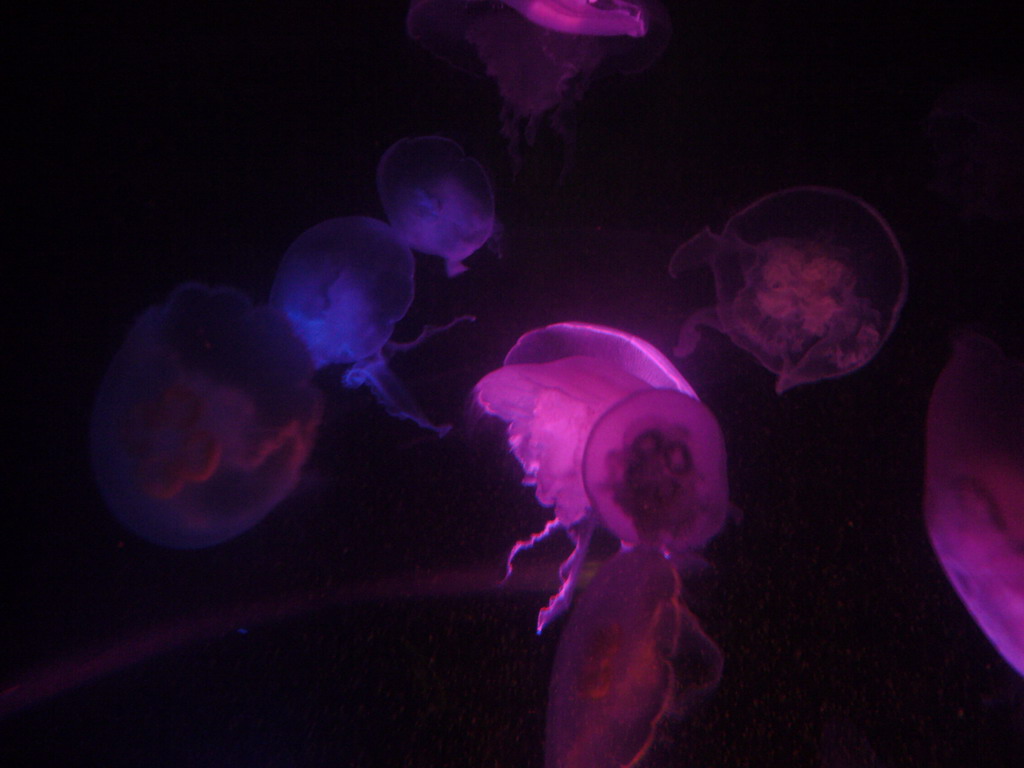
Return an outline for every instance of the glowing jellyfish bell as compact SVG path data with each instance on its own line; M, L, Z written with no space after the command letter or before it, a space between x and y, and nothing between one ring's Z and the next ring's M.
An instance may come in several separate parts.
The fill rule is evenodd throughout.
M583 480L593 509L601 523L626 544L645 543L663 552L683 553L700 549L722 529L729 507L725 444L716 420L709 410L695 398L672 389L642 389L627 396L608 409L595 424L587 441L582 468Z
M733 216L719 236L706 229L678 248L671 261L670 273L678 279L690 270L707 265L714 271L717 304L694 312L681 329L676 354L684 358L696 348L701 325L724 332L738 346L754 355L765 368L777 374L776 391L780 394L796 385L844 375L862 367L876 354L894 328L907 294L907 274L902 250L885 220L869 204L841 190L818 187L796 187L769 194Z
M574 552L562 567L563 586L539 616L538 629L567 608L597 520L583 480L584 451L596 423L610 408L637 391L666 388L696 401L696 394L674 367L651 345L622 331L584 323L561 323L525 333L507 355L503 367L486 375L475 387L475 401L486 412L507 421L510 448L525 470L524 484L535 485L538 502L554 508L555 514L542 531L515 545L509 554L509 568L518 550L529 547L559 529L564 529L575 544ZM685 523L675 519L672 531L659 533L656 538L660 543L690 547L703 543L700 525L684 533ZM601 514L612 520L614 514L610 507ZM599 445L609 444L602 438Z
M123 525L147 540L173 548L198 548L224 542L253 526L293 490L313 443L321 414L320 394L310 383L313 371L308 353L283 316L269 307L254 307L246 296L231 288L211 289L196 283L177 287L165 304L151 307L138 319L114 358L98 390L91 421L90 444L94 474L108 508Z
M592 80L608 74L639 72L651 65L663 52L672 33L669 16L658 0L530 0L412 0L407 17L407 33L432 54L465 71L490 77L497 85L505 106L502 111L503 135L509 140L512 156L518 160L521 137L531 145L541 120L548 114L553 127L571 147L571 114Z
M414 251L445 258L448 277L467 271L462 262L487 242L494 230L494 197L487 175L477 161L467 156L456 142L440 137L404 138L390 147L383 155L377 170L377 185L379 194L390 224Z
M990 641L1019 674L1024 675L1024 364L1006 357L992 341L977 334L964 334L955 340L952 358L939 376L929 403L927 419L925 513L927 527L936 555L959 596Z
M326 220L303 233L289 246L282 260L271 291L271 304L280 309L306 344L317 369L332 364L349 364L343 382L352 387L367 384L390 415L407 418L423 427L444 434L449 428L432 424L398 378L388 369L387 360L395 351L411 348L440 329L426 329L417 340L403 345L389 341L396 323L406 315L414 296L414 258L403 240L385 223L365 217L348 217Z

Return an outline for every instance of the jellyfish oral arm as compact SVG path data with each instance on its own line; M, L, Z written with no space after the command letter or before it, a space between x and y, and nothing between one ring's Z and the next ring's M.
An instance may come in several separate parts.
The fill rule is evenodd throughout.
M343 381L347 387L356 388L365 384L371 389L378 401L390 415L411 420L421 427L431 430L443 437L451 430L451 425L436 425L428 419L407 389L388 367L383 357L379 355L355 364L346 372Z
M472 315L461 315L442 326L425 326L415 340L408 342L398 342L390 341L386 343L385 348L387 356L395 352L406 351L414 348L433 336L446 331L461 323L466 322L470 323L475 322L477 318Z
M623 0L612 0L609 8L598 7L593 0L504 0L505 4L513 8L531 22L551 30L569 34L599 36L619 36L644 37L648 28L640 5Z

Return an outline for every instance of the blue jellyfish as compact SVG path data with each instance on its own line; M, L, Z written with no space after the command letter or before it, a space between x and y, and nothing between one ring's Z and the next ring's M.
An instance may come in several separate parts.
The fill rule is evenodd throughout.
M672 33L668 14L657 0L610 0L598 4L584 0L513 0L503 3L490 0L412 0L407 17L408 34L432 54L465 71L494 79L504 102L501 119L513 158L518 162L522 138L532 145L542 120L550 115L550 124L572 150L572 111L593 80L608 74L640 72L648 67L662 54Z
M377 170L377 187L384 209L393 228L414 251L445 258L448 277L452 277L466 271L463 261L488 241L494 229L494 197L487 175L477 161L467 156L456 142L440 137L404 138L390 147L383 155Z
M270 302L284 313L307 346L317 369L330 364L348 364L343 383L352 388L367 384L390 415L409 419L421 426L444 435L450 427L433 425L408 391L388 367L387 360L395 352L412 347L444 328L427 328L415 341L402 344L389 341L396 323L406 315L414 296L414 258L403 240L385 223L365 217L347 217L327 220L302 233L286 250L272 287Z
M841 190L819 187L797 187L767 195L733 216L719 236L706 229L678 248L671 261L670 272L677 279L692 269L708 265L714 271L717 303L692 314L682 328L675 354L683 358L693 352L699 340L698 328L705 325L726 334L738 346L755 356L764 367L777 374L776 391L780 394L797 385L847 374L862 367L877 353L894 328L907 294L907 272L902 250L885 220L869 204Z
M706 513L713 522L696 522L701 513L677 511L666 513L665 522L672 530L654 532L642 522L643 535L620 520L624 513L605 501L607 460L594 458L594 497L589 496L584 479L585 450L600 419L636 392L668 390L697 404L692 409L673 402L671 416L685 421L700 413L701 423L688 428L698 440L716 424L683 377L657 350L642 340L618 330L584 323L562 323L525 333L507 355L503 367L486 375L475 387L475 401L486 412L507 421L510 448L525 470L524 484L535 485L538 502L556 511L542 531L515 545L509 555L509 569L517 552L563 528L575 544L574 551L562 567L563 585L538 616L538 631L568 606L594 528L600 521L628 544L645 540L674 553L697 549L721 526L727 507L724 467L724 450L721 438L686 448L691 456L705 450L718 453L707 461L714 471L707 482L718 487L708 495ZM609 450L618 421L600 432L593 455ZM594 499L599 501L600 512L595 512ZM689 528L684 518L691 514Z
M232 288L211 289L191 282L175 288L166 303L149 308L137 321L111 363L98 391L91 419L90 448L95 477L108 508L123 525L151 542L174 548L199 548L223 542L251 528L292 491L313 444L321 414L321 397L311 382L313 368L308 353L283 316L269 307L254 307L247 297Z
M1024 363L1008 358L990 339L968 332L955 340L953 355L936 382L928 407L924 509L927 527L935 553L960 598L990 641L1019 674L1024 675Z

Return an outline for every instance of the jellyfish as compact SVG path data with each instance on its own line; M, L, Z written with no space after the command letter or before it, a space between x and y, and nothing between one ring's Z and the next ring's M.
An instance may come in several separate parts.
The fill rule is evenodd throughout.
M321 415L321 397L311 382L313 367L306 350L283 316L269 307L256 307L238 290L187 283L176 288L164 304L151 307L138 319L114 358L98 390L91 419L90 448L95 479L109 509L126 528L154 543L173 548L201 548L229 540L254 526L293 490L315 439Z
M700 549L723 528L729 508L724 441L715 417L699 400L673 389L641 389L619 400L598 419L589 435L582 462L582 478L593 510L599 522L626 544L644 543L662 552L685 553Z
M924 510L928 532L936 555L962 602L998 651L1019 674L1024 675L1024 364L1007 357L989 338L967 332L955 340L952 357L937 380L928 408Z
M501 115L503 136L509 141L512 157L518 164L522 139L530 146L543 119L550 115L550 124L571 150L573 110L592 80L613 73L634 73L646 69L662 54L672 33L669 16L658 0L609 0L600 3L583 0L512 0L503 3L490 0L412 0L407 17L408 34L433 55L469 73L487 76L496 82L504 104Z
M939 96L925 122L926 134L932 145L935 158L935 178L931 188L954 205L964 220L983 218L999 221L1018 221L1024 217L1024 92L1020 88L983 81L965 81L951 87Z
M697 402L696 394L674 367L651 345L622 331L584 323L561 323L525 333L507 355L503 367L486 375L475 387L475 401L485 412L507 421L509 446L525 471L524 484L536 486L536 496L541 505L554 507L555 514L541 531L515 544L507 558L510 572L516 554L561 529L567 532L575 548L561 568L562 586L538 616L538 631L567 608L596 524L605 520L615 522L609 529L617 533L626 529L616 517L623 513L601 499L603 512L597 517L583 477L584 452L593 429L605 412L637 391L669 390ZM652 532L650 540L669 549L687 550L701 546L710 535L711 524L688 524L686 511L666 512L663 520L670 530ZM699 438L708 426L677 425L664 432L679 440L688 428ZM603 466L594 465L595 488L605 495L608 481ZM666 418L687 420L694 411L673 401L671 412ZM595 453L614 443L614 424L605 428ZM625 537L626 542L647 540L650 526L640 524L643 533ZM706 448L687 437L687 451L691 456ZM721 438L712 450L721 449Z
M494 198L488 178L479 163L466 155L456 142L440 137L404 138L391 146L382 157L377 170L378 191L389 221L394 229L414 251L445 258L448 277L452 277L466 271L463 261L488 241L494 228Z
M680 576L658 550L641 546L622 550L602 565L576 605L559 640L549 691L545 744L545 768L614 768L637 765L653 741L658 724L670 713L681 715L699 697L717 685L723 665L722 653L681 599ZM674 660L682 652L693 661L685 675L676 675Z
M302 233L287 249L272 286L270 302L287 316L299 337L305 341L317 369L330 364L349 364L343 380L348 387L368 386L390 415L410 419L420 426L445 435L450 427L434 425L388 366L387 359L397 351L409 349L445 328L427 328L414 342L400 343L389 341L396 323L406 315L414 295L414 260L412 254L392 228L382 222L364 217L348 217L327 220Z
M693 352L699 340L699 326L717 329L778 376L775 391L780 394L797 385L849 374L866 364L878 351L893 330L906 297L908 276L900 245L882 217L865 202L841 190L818 187L796 187L767 195L730 218L721 235L714 235L706 228L676 250L670 264L670 273L677 278L692 269L708 264L714 272L717 304L694 312L682 327L675 355L685 357Z

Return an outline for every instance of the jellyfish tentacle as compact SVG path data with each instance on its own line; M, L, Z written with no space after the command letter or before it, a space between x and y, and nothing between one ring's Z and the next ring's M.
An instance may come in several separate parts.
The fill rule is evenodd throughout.
M414 340L407 342L400 342L388 341L384 347L384 356L388 358L395 353L411 350L435 335L442 333L463 322L472 323L478 319L473 315L462 315L441 326L434 326L430 325L424 326L420 333Z
M442 437L450 431L451 425L444 424L440 425L434 424L422 411L417 402L402 383L389 368L382 354L378 354L355 364L343 375L343 384L351 389L364 385L368 386L389 415L399 418L409 419L421 427L435 432Z
M674 355L680 358L685 358L692 354L700 342L701 334L699 330L702 327L721 329L718 312L716 306L710 306L698 310L689 317L681 328L676 346L673 351Z
M575 525L565 530L574 543L574 549L570 556L560 565L559 574L562 583L557 593L550 598L548 605L538 613L537 634L541 634L547 624L568 610L588 550L590 541L597 524L594 517L588 516Z

